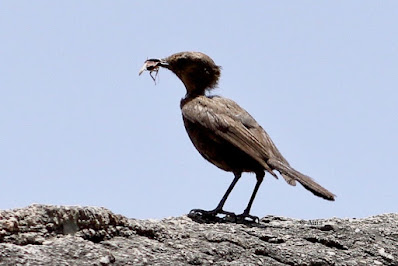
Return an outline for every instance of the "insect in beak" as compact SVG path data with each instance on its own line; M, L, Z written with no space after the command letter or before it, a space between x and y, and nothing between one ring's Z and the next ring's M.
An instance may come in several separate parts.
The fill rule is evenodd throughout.
M167 67L168 65L168 63L162 60L158 59L150 59L146 60L142 68L140 69L139 74L140 75L145 71L149 71L151 77L154 81L156 85L156 80L158 73L160 65L161 66ZM155 72L155 76L153 76L152 72Z

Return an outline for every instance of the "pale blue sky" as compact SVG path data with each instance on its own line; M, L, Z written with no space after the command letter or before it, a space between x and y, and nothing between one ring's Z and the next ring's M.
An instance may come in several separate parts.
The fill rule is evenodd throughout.
M218 169L201 158L186 135L178 103L185 93L182 83L168 70L160 70L157 86L147 74L138 77L138 71L147 57L165 57L176 52L188 50L207 52L223 69L220 85L214 93L233 99L250 112L269 134L293 167L309 175L338 196L336 202L328 202L314 196L299 185L292 187L267 175L260 189L251 213L260 217L270 214L296 218L361 217L398 211L398 177L396 169L398 154L398 1L364 1L355 1L190 1L0 1L0 174L1 178L0 209L23 207L33 203L102 206L131 218L158 218L183 215L193 208L211 209L215 207L232 180L233 175ZM226 205L227 210L242 213L255 183L254 174L244 174Z

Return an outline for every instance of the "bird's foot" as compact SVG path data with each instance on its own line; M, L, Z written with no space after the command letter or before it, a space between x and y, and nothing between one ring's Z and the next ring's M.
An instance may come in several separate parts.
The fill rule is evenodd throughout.
M212 210L208 211L200 209L194 209L189 212L188 217L192 218L193 219L198 219L215 222L235 222L237 221L237 217L235 213L217 209Z
M259 217L250 215L250 214L243 213L241 214L236 216L236 221L237 223L250 224L254 224L252 223L258 224L260 220Z

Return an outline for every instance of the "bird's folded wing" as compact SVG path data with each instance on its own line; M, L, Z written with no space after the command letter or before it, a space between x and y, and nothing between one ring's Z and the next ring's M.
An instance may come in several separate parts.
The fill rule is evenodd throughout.
M252 129L260 127L256 121L243 109L231 100L219 97L214 97L210 98L202 96L191 100L184 105L182 109L183 116L191 122L200 124L202 126L212 131L222 138L241 150L250 156L266 169L270 173L274 176L277 177L270 167L266 162L269 159L271 155Z

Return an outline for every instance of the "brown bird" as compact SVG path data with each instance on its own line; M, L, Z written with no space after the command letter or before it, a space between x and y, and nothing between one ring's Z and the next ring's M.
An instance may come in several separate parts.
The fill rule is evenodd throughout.
M148 69L153 79L152 72L157 72L161 66L170 70L185 84L186 94L180 105L186 130L193 144L202 156L220 169L233 173L235 177L222 199L214 210L208 211L197 209L192 210L190 214L214 219L220 214L230 217L234 217L235 221L243 221L258 222L258 217L250 215L250 210L255 197L265 175L265 171L277 178L273 170L277 170L289 185L295 186L297 181L314 194L327 200L333 201L335 196L312 179L291 167L287 161L281 154L269 136L250 114L233 101L219 96L207 96L206 92L211 90L217 86L220 75L220 69L209 56L199 52L179 52L163 59L147 59L139 74ZM235 185L240 178L243 172L252 172L256 174L257 182L247 206L240 216L223 210L224 204Z

